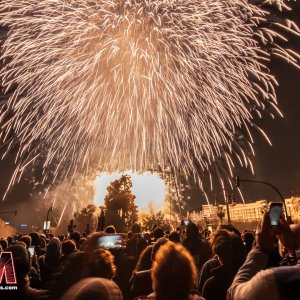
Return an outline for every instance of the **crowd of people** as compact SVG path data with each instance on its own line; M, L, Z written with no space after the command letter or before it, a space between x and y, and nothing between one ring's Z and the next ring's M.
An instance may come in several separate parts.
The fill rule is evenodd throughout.
M300 266L299 262L300 224L289 226L283 218L275 229L271 225L269 215L266 213L256 232L240 232L231 225L220 225L214 232L203 231L195 224L191 222L183 228L179 227L171 232L165 232L159 227L155 226L151 232L143 233L139 225L134 223L130 232L120 235L116 234L114 225L107 226L104 231L87 234L74 231L66 235L42 234L34 232L27 235L23 234L13 237L5 237L0 240L0 251L12 253L17 281L17 290L9 291L0 290L0 299L41 300L55 299L68 300L129 300L133 299L180 300L225 300L280 299L289 300L300 299ZM122 236L122 244L104 247L100 241L107 236Z

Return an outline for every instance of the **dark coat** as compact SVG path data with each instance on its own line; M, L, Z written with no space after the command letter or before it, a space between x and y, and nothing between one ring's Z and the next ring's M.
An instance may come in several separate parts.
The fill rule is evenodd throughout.
M212 268L212 272L213 276L208 279L205 283L202 292L203 297L207 300L226 300L226 296L228 288L230 287L233 280L238 270L239 269L234 267L221 265L220 266L213 269Z
M131 279L130 280L130 299L131 299L138 296L144 296L149 294L152 293L152 284L151 273L151 269L149 270L141 271L134 273Z
M216 256L206 262L203 266L200 273L199 282L199 291L202 293L203 288L205 283L209 278L213 276L212 271L215 268L221 265L217 257Z

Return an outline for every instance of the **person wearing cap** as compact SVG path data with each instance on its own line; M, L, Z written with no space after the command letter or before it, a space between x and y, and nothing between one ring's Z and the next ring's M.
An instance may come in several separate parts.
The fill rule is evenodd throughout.
M284 219L280 219L278 228L273 229L271 225L269 214L265 213L262 224L260 225L256 233L256 245L249 253L245 262L235 277L232 284L227 293L227 300L254 300L258 299L271 300L293 300L300 299L300 252L299 248L300 244L297 235L299 236L300 228L299 224L293 228L294 233L288 224ZM282 255L288 255L294 258L295 265L283 266L266 269L270 253L273 247L276 236L281 244L281 251Z

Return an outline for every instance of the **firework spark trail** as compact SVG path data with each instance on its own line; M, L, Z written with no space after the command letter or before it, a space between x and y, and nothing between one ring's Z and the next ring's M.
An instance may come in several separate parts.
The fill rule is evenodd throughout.
M275 20L272 29L265 25L268 21L268 12L244 0L166 0L162 1L136 0L119 1L101 0L80 1L70 0L5 0L0 3L0 25L9 29L1 56L4 66L1 71L2 83L10 97L0 117L1 130L0 137L6 144L6 154L16 145L20 147L16 160L18 165L11 184L18 180L26 168L42 164L44 171L44 181L52 182L87 170L97 162L97 169L108 172L123 171L127 169L140 172L170 165L173 171L183 173L201 180L201 174L215 170L225 180L236 162L245 167L252 167L249 152L252 147L251 128L256 126L253 122L254 113L262 114L269 107L278 112L275 90L276 81L265 66L273 54L297 66L299 62L299 55L278 45L276 41L285 39L282 28L299 36L299 29L292 21L285 25ZM266 1L282 9L289 9L282 1ZM241 128L249 132L248 138L241 141Z
M57 226L58 228L60 224L63 216L68 203L68 201L66 201L66 202L63 209L62 210L61 214L58 220Z

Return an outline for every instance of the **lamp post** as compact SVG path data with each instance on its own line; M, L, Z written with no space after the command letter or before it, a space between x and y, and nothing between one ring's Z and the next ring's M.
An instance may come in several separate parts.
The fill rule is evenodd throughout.
M227 214L228 224L231 224L230 212L229 205L229 195L225 190L225 194L226 206Z
M68 226L68 233L69 235L74 232L74 230L76 227L76 225L74 225L74 220L72 219L71 218L70 223Z
M238 188L240 186L240 182L257 183L267 185L271 187L279 196L283 204L287 220L290 225L292 222L291 216L288 215L288 213L284 197L282 195L278 189L273 185L268 182L264 181L252 180L245 179L241 179L238 177L236 177L236 187Z
M52 206L48 209L46 217L46 226L44 226L44 232L46 235L49 231L50 225L48 229L48 223L50 211L51 213L53 210L53 206Z

